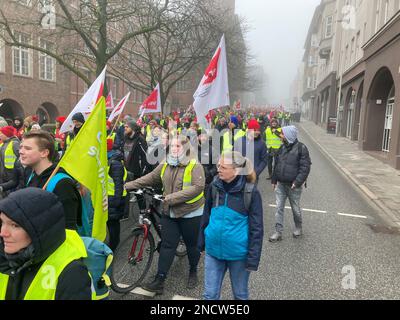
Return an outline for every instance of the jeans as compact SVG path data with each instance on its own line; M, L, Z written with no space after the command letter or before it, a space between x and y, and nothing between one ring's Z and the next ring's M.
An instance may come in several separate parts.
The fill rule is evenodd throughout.
M293 215L294 220L296 228L302 228L302 214L300 206L300 202L302 191L302 187L291 190L291 184L286 184L278 183L275 193L276 193L276 199L277 211L275 216L276 226L276 232L282 233L283 231L284 215L286 199L288 198L292 209Z
M223 280L226 272L229 268L229 271L232 289L235 300L249 300L248 285L250 272L246 270L246 260L232 261L220 260L206 254L205 259L205 290L203 295L205 300L220 300L220 297Z
M183 218L173 219L167 216L163 215L161 219L161 239L162 239L158 265L158 275L167 276L174 259L179 242L182 236L186 246L190 269L190 272L196 272L200 256L200 252L197 247L198 236L200 228L201 216L192 218Z
M109 243L108 245L110 249L114 252L117 248L120 242L120 221L118 220L108 220L107 223L108 228L109 232Z

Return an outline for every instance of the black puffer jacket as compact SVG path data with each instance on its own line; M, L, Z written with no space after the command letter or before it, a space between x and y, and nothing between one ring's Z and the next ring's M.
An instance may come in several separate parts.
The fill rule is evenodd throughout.
M71 179L61 179L56 186L53 193L57 195L64 208L66 228L72 230L76 230L78 226L82 226L81 211L82 211L80 195L75 181ZM30 187L43 188L49 178L56 167L56 164L54 164L44 171L38 176L35 173L31 176L26 175L26 186ZM66 173L62 168L57 172L62 173Z
M125 198L123 197L124 185L124 175L123 154L119 151L112 151L109 156L108 164L110 168L109 172L109 176L113 179L115 190L114 196L108 196L108 206L109 220L119 220L123 216L124 212Z
M295 183L296 187L301 187L306 181L309 175L311 168L311 161L307 147L303 144L297 140L292 144L284 144L279 150L276 160L276 164L273 173L272 180L272 184L276 184L278 182L289 184Z
M27 291L40 268L43 263L66 239L64 214L62 206L55 195L37 188L27 188L13 193L8 197L0 202L0 210L9 218L21 226L29 235L32 240L31 248L34 250L26 250L13 255L13 262L11 267L10 261L10 257L5 255L3 242L1 238L0 245L0 273L10 275L6 295L6 300L23 300ZM68 265L63 271L59 277L57 282L55 300L91 300L91 280L89 276L88 271L82 260L75 260Z

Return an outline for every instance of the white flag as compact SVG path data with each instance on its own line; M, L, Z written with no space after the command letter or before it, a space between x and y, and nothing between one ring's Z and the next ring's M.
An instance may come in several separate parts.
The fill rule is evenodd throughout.
M86 120L92 111L103 94L105 76L106 70L106 66L99 76L94 82L72 111L68 116L63 124L60 129L60 133L64 133L68 132L72 130L74 126L72 120L73 115L79 112L81 112L84 116Z
M140 113L144 114L153 113L157 113L161 112L161 107L160 88L158 83L157 85L153 91L146 99L140 107L139 112Z
M225 36L223 36L219 45L208 67L207 68L199 86L194 95L194 101L193 105L197 116L198 122L205 128L210 128L210 122L209 111L221 107L229 106L230 104L228 78L226 53L225 40Z
M123 112L126 105L129 100L130 95L130 91L118 104L113 110L110 115L108 120L111 122Z

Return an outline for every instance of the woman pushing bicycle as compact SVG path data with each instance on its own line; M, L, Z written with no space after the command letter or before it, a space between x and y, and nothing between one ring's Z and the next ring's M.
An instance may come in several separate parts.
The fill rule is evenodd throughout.
M125 189L132 190L147 187L156 187L162 183L163 189L163 194L165 198L163 202L163 215L161 219L161 246L158 264L158 271L153 282L142 286L143 289L158 294L163 294L164 284L166 278L174 259L179 242L182 237L186 245L190 268L187 288L192 289L198 285L197 269L200 253L197 247L197 243L202 213L205 201L204 197L205 177L203 166L199 163L187 137L180 135L175 135L170 139L169 151L165 160L149 174L141 178L126 184Z

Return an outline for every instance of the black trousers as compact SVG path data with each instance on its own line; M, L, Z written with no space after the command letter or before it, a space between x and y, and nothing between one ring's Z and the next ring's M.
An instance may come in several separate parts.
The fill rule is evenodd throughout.
M197 271L197 268L200 257L200 252L197 247L200 226L201 220L201 216L192 218L183 218L173 219L167 216L163 215L161 221L161 236L162 240L158 264L158 274L163 276L167 275L173 262L180 239L182 237L185 243L191 272Z
M120 242L120 221L118 220L108 220L107 223L108 228L109 232L109 248L114 252L117 248Z

